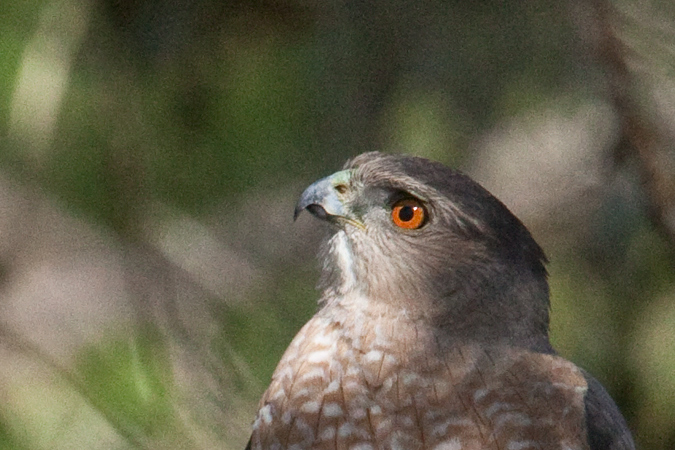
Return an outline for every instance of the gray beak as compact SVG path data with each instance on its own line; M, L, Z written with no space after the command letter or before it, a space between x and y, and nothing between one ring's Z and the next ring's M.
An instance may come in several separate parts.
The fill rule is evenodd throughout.
M351 170L341 171L317 181L310 185L302 194L295 208L294 215L294 221L298 216L305 209L318 218L323 220L334 221L339 218L346 218L346 213L338 192L336 187L347 183L351 174Z

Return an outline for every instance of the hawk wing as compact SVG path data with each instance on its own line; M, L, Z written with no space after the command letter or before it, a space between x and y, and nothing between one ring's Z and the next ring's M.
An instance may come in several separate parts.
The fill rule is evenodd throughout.
M588 389L585 397L586 423L590 450L634 450L635 446L632 436L625 421L614 402L603 386L591 375L584 371L584 376L588 385Z

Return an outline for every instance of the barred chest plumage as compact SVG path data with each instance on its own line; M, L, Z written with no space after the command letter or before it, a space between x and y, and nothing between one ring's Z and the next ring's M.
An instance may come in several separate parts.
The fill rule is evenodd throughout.
M357 316L341 322L340 315L333 312L315 316L298 334L285 353L261 402L251 441L251 448L259 450L314 449L392 450L396 449L477 450L491 449L498 450L587 450L584 412L584 396L587 386L582 373L575 365L559 357L506 346L488 346L468 343L458 344L445 341L431 328L400 317Z

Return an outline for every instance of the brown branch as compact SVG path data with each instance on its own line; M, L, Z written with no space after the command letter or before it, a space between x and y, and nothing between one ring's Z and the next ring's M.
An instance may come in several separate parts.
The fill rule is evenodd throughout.
M649 216L656 229L666 238L673 250L675 250L675 176L666 162L668 153L673 146L668 144L669 139L647 115L638 104L637 97L638 83L627 62L628 56L637 56L624 43L616 30L615 22L621 15L608 0L591 0L594 25L595 46L596 56L604 68L609 92L608 96L620 120L620 138L614 153L615 164L621 164L630 159L636 161L649 209Z

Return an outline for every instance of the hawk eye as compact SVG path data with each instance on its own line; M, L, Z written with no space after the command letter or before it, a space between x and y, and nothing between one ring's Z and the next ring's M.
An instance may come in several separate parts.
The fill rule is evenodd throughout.
M427 213L425 208L419 200L410 198L397 201L393 206L391 214L392 220L397 227L408 229L417 229L421 227L426 223Z

